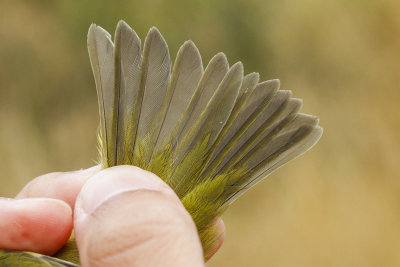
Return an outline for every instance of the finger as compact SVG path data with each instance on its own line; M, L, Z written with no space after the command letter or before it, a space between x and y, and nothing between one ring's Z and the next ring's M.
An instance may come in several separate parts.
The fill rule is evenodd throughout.
M51 255L61 248L68 239L71 233L73 225L72 215L72 211L69 205L62 201L54 199L37 198L16 200L10 199L0 198L0 248L10 250L23 250L37 252L43 254Z
M91 178L84 186L77 199L75 211L75 234L80 254L82 266L203 266L203 259L202 250L194 222L174 192L156 175L133 166L120 166L103 170Z
M40 197L51 198L62 200L69 204L73 208L75 204L75 200L84 183L93 175L99 171L102 168L98 165L91 168L83 170L68 172L58 172L46 174L38 177L28 183L16 197L17 199L28 198Z

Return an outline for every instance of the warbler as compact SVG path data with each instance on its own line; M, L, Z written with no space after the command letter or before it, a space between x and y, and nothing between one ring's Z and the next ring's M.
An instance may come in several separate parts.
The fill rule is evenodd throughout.
M113 43L110 33L93 23L90 27L87 40L89 55L97 91L100 120L98 135L99 162L103 168L119 165L134 165L154 173L166 182L175 192L195 222L203 247L205 258L218 237L214 218L219 216L241 195L276 169L310 149L321 138L322 130L317 117L299 113L303 101L292 97L291 91L279 89L279 80L260 81L258 72L245 75L242 63L238 62L230 66L225 55L221 52L214 56L204 69L199 51L192 41L186 41L180 48L172 66L167 42L155 27L150 29L142 45L141 40L132 28L122 20L117 25ZM34 266L75 266L80 263L73 238L54 258L27 252L0 251L0 260L11 266L18 266L22 263Z

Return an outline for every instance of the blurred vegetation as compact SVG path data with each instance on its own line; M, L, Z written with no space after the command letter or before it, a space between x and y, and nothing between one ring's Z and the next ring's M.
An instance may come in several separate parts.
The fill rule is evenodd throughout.
M97 157L95 134L98 120L95 88L86 48L86 33L92 21L113 33L117 21L124 18L143 38L150 26L157 25L169 44L173 59L180 44L189 38L195 42L203 55L204 65L217 52L224 51L232 64L240 59L244 64L246 72L259 71L263 80L280 77L283 89L293 89L294 96L304 99L304 112L318 115L325 132L319 144L310 152L279 170L257 186L233 205L224 217L227 228L226 242L219 253L210 261L209 266L400 266L400 152L400 124L398 106L400 98L400 2L396 0L354 0L298 1L224 0L220 1L200 0L99 1L1 0L0 8L0 196L13 197L27 181L43 173L84 168L92 166Z

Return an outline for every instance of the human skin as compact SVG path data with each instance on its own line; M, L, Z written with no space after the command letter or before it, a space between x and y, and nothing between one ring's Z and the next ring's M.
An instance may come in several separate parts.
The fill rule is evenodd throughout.
M119 166L102 170L98 166L84 170L61 173L51 173L37 177L25 186L15 199L0 198L0 249L32 251L48 255L52 255L64 245L74 229L82 266L203 266L204 262L202 248L194 222L172 189L154 174L133 166ZM217 219L220 236L213 249L213 254L219 249L224 239L225 228L222 220Z

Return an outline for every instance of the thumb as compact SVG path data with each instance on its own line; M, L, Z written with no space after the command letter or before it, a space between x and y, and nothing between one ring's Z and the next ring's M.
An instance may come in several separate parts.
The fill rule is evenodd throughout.
M85 184L76 201L74 225L76 238L82 265L87 266L204 266L202 249L194 222L172 189L154 174L132 166L119 166L104 170L96 174Z

